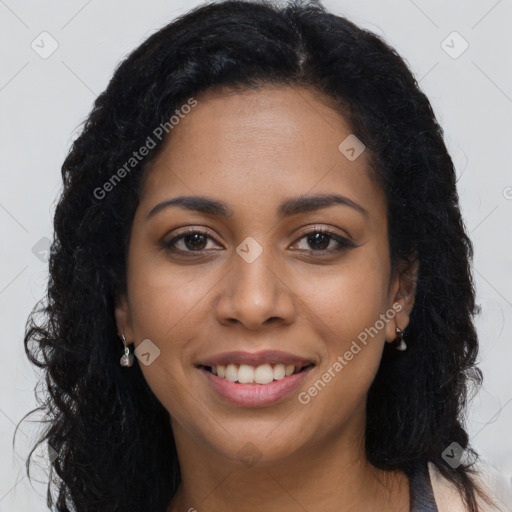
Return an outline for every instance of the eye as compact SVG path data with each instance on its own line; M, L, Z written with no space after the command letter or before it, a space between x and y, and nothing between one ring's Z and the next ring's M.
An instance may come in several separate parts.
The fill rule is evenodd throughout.
M198 229L190 229L172 238L171 240L162 242L163 247L167 250L177 253L188 253L192 252L201 253L204 251L209 251L208 244L208 240L214 240L212 236L206 231Z
M309 249L306 247L299 247L299 249L319 253L329 253L338 252L350 248L356 247L356 245L349 239L338 234L323 228L315 228L298 239L297 244L302 240L305 240L305 243L309 245L313 249Z
M339 252L357 246L351 240L327 229L323 228L316 228L311 230L299 238L294 245L300 244L303 239L311 248L306 247L299 247L300 250L323 254ZM208 246L208 241L215 240L208 231L197 229L189 229L180 233L169 240L162 242L162 246L167 250L173 253L185 254L196 253L199 255L205 252L210 252L213 248Z

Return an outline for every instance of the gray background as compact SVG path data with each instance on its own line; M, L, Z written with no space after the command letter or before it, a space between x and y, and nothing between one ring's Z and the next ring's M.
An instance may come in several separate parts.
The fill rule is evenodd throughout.
M95 0L40 1L0 0L1 67L0 72L1 187L0 194L1 263L0 268L0 310L2 331L0 369L0 511L45 510L45 469L42 461L33 475L42 483L29 483L22 463L37 432L37 424L22 423L13 451L12 440L15 424L36 405L34 394L37 374L25 357L23 346L24 324L33 305L44 295L47 278L46 240L52 237L52 215L61 186L60 167L72 141L98 94L105 88L118 62L154 31L200 2L171 1ZM512 474L512 369L512 241L510 225L512 210L511 136L512 132L512 86L511 45L512 5L510 0L452 1L398 0L372 1L324 1L325 7L383 36L406 59L431 102L442 127L459 176L459 192L465 221L475 246L474 273L482 312L476 323L481 341L480 365L486 378L482 389L471 405L467 424L475 446L488 463L510 481ZM47 57L53 43L59 47Z

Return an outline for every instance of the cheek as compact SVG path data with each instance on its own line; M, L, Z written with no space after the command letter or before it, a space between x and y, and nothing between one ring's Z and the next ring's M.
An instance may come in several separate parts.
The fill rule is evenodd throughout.
M149 366L138 362L145 379L154 394L167 411L178 416L189 399L186 384L189 377L184 361L187 361L189 341L197 334L198 315L208 290L212 287L207 276L197 276L191 266L182 271L176 266L171 272L169 264L141 259L131 267L129 275L129 293L131 300L132 322L136 348L143 340L148 339L158 347L159 355Z
M387 306L388 275L386 262L379 259L377 248L355 253L342 264L329 267L313 267L307 271L303 269L291 272L288 277L291 283L291 288L305 307L303 313L307 314L312 321L316 322L326 335L325 339L331 340L330 346L341 349L364 330L374 325Z
M325 393L319 403L331 404L343 397L344 403L342 409L346 412L364 397L378 369L385 340L385 323L380 319L387 307L387 293L388 279L386 263L377 257L379 250L362 252L347 263L326 272L325 267L314 273L301 273L300 279L296 280L293 288L303 305L302 314L307 317L306 321L312 325L317 337L323 340L324 362L322 381L330 386L331 392Z
M132 254L128 272L129 294L131 306L131 318L136 348L147 338L159 349L158 357L149 365L138 363L151 389L168 410L174 410L182 400L183 384L188 378L187 369L190 362L190 347L194 338L198 333L201 322L205 320L204 311L209 292L213 291L218 279L215 272L200 271L198 267L173 265L162 258L151 258L135 250ZM173 393L169 392L170 388L174 389Z
M214 270L207 271L205 267L190 265L177 265L165 260L165 256L160 255L156 258L150 258L134 251L129 273L129 292L132 302L132 314L135 339L153 338L163 344L178 344L187 335L181 331L187 324L187 318L200 311L208 297L208 293L213 289L219 278Z
M356 271L324 280L321 287L312 292L310 287L304 287L302 296L307 307L304 312L312 311L307 322L312 322L316 336L322 339L324 354L323 364L313 381L302 391L300 403L314 411L316 416L322 419L322 428L326 433L349 420L363 403L380 364L385 334L385 329L373 330L385 308L384 294L378 275L366 273L363 279Z

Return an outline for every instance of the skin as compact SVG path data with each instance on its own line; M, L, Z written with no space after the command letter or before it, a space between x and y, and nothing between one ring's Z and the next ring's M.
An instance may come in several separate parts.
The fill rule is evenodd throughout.
M370 178L366 151L350 162L337 147L352 132L346 120L319 94L307 88L269 86L254 90L209 90L197 97L198 105L176 125L148 173L131 231L127 270L128 294L118 299L115 313L118 330L136 347L147 338L160 349L160 354L150 365L140 365L148 384L170 414L182 475L182 485L167 511L280 511L409 511L409 485L404 473L379 471L366 461L364 445L366 395L379 366L384 343L396 339L395 327L406 328L414 301L414 284L418 266L398 265L392 274L389 256L386 198L376 182ZM256 351L275 348L310 359L316 363L297 393L274 405L253 408L233 406L218 396L195 365L199 359L232 350ZM366 328L372 325L395 304L402 308L307 405L296 400L298 392L308 390ZM334 193L345 196L364 208L367 215L347 205L338 204L280 219L277 214L278 204L292 196ZM176 196L203 195L226 203L233 212L229 218L171 206L146 219L153 206ZM236 252L236 248L250 235L264 251L250 264ZM180 254L162 245L183 232L186 226L208 231L208 238L180 238L173 247L187 252ZM308 239L321 227L350 240L354 247L342 248L334 238ZM249 441L260 458L255 465L247 466L238 453Z

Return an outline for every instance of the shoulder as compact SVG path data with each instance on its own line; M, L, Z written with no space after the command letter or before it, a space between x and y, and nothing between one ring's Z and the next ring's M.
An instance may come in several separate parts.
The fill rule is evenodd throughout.
M480 487L494 502L495 506L488 505L478 494L477 499L479 508L479 512L507 512L511 510L510 506L512 503L512 490L509 485L504 485L499 481L500 475L491 471L489 467L481 465L478 469L478 473L472 477ZM438 512L467 512L467 509L460 494L453 484L446 479L439 471L433 463L429 462L428 467L435 499L438 508Z

